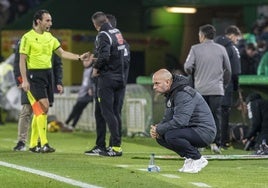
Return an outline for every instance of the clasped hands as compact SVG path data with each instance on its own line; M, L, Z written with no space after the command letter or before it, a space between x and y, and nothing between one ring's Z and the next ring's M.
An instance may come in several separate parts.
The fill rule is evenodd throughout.
M98 59L96 58L94 58L94 54L91 54L90 52L86 52L88 53L85 53L80 56L82 61L83 61L83 65L84 67L88 67Z
M79 55L79 60L83 61L83 62L88 59L89 59L89 58L91 54L90 52L86 52L81 55Z
M150 133L151 137L155 139L160 137L159 136L159 135L156 131L156 129L157 125L151 125Z
M90 54L90 52L88 52L82 55L85 55L86 58L82 59L83 63L84 68L85 67L87 67L91 66L92 63L96 62L97 58L94 58L94 54ZM93 67L92 77L96 77L99 76L98 70L94 68ZM80 57L82 57L81 55Z

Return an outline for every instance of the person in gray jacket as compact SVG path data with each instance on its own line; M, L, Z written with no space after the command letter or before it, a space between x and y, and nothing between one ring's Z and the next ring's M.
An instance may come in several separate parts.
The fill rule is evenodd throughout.
M152 138L155 138L158 143L162 146L175 152L185 159L183 167L179 169L180 172L191 173L197 173L209 163L199 152L198 148L207 146L214 141L216 134L216 125L208 105L201 95L189 85L189 80L184 75L172 75L167 69L161 69L153 74L153 89L157 92L165 95L166 99L166 107L164 116L161 122L151 126L150 134Z
M216 33L216 29L211 25L207 24L199 27L199 39L200 43L192 46L184 65L184 69L187 74L193 77L194 88L196 88L204 98L208 104L211 110L216 124L217 130L217 134L214 142L211 146L211 150L216 153L222 153L218 146L221 146L221 115L222 113L221 108L222 100L224 95L224 91L230 81L231 77L231 67L228 55L224 47L221 45L214 42L213 39Z

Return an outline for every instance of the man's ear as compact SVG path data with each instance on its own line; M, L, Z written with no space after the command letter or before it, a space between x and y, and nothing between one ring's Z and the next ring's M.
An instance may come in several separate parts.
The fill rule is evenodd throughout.
M166 81L168 85L171 85L171 79L167 79L167 81Z

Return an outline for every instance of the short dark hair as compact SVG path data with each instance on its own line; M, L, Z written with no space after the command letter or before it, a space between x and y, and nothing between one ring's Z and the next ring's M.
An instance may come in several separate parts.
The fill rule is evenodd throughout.
M254 51L258 50L257 49L256 45L253 43L247 43L246 45L246 49Z
M199 31L202 32L205 37L205 38L210 39L212 40L212 38L213 40L216 34L216 30L214 26L209 24L207 24L199 27Z
M236 26L235 25L232 25L228 26L225 30L225 34L228 35L233 34L237 36L240 36L241 34L241 33L240 29Z
M91 19L94 20L95 23L99 26L103 25L102 24L107 22L108 21L105 13L100 11L97 11L99 12L95 12L92 16Z
M35 25L37 25L37 21L38 19L41 20L43 19L43 14L46 14L44 13L49 14L50 14L49 11L43 9L41 10L36 11L33 17L34 26Z
M115 16L111 14L106 14L106 16L110 23L112 27L115 27L113 28L117 27L117 21Z

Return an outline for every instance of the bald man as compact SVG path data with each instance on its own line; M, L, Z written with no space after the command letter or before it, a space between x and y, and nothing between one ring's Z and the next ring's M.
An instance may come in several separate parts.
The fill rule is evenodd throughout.
M191 173L197 173L208 164L208 161L202 156L198 150L198 148L207 146L214 141L216 134L216 127L214 119L208 105L200 94L190 86L187 78L182 75L172 75L167 69L161 69L154 73L152 78L153 84L153 89L157 92L165 95L166 99L166 108L163 120L159 123L151 126L150 134L160 145L175 152L185 159L183 167L179 169L180 172Z

